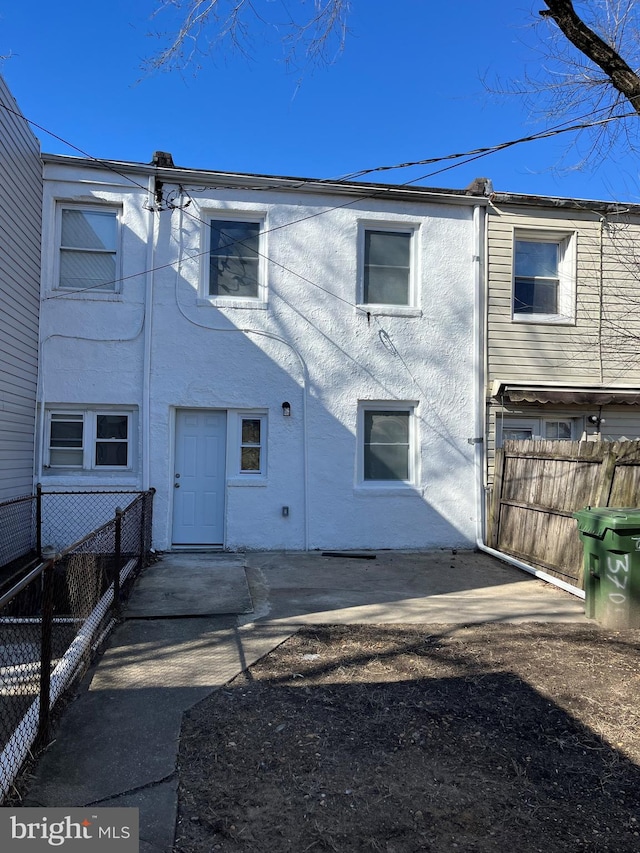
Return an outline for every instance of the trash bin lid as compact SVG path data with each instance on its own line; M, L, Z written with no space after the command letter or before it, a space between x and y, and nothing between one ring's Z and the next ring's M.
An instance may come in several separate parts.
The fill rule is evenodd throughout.
M603 539L608 529L619 532L640 529L640 508L636 507L629 508L605 507L588 507L572 514L578 520L578 531Z

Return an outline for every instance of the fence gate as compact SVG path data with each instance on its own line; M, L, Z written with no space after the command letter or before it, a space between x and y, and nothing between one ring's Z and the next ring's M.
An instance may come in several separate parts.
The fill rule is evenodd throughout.
M533 440L529 441L505 441L503 448L496 451L495 479L489 517L488 541L492 547L526 562L579 587L583 587L582 566L582 547L572 513L588 506L639 507L640 503L640 441L618 442L579 442Z

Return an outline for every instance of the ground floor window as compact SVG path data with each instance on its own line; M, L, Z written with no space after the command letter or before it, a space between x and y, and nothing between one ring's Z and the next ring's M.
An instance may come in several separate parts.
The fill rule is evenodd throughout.
M53 469L81 469L85 470L106 469L130 469L132 465L131 443L132 427L132 412L100 410L68 410L49 411L47 418L47 449L45 467Z
M358 478L361 483L370 484L412 484L415 479L416 466L415 455L415 437L414 404L406 403L367 403L360 403L358 431L359 437L359 453Z
M263 416L253 416L249 417L241 417L240 456L240 473L259 474L264 473L263 468L263 440L264 436L263 423Z
M507 440L528 440L535 439L558 440L576 440L582 431L582 419L566 417L523 417L499 416L497 422L498 446L502 446L503 442Z

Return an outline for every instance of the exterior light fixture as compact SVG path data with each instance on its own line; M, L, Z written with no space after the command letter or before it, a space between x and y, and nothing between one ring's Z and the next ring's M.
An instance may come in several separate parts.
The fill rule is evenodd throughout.
M291 407L289 402L283 402L282 405L282 413L284 417L290 417L291 413Z
M587 422L594 426L599 430L601 425L606 423L605 419L598 415L592 415L587 418Z

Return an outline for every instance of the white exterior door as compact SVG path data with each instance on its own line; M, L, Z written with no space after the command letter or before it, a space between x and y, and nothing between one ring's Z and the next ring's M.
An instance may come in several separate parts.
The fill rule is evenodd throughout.
M178 410L176 417L176 440L173 491L174 496L172 541L174 545L203 545L222 546L224 541L225 477L226 440L226 412L202 410Z

